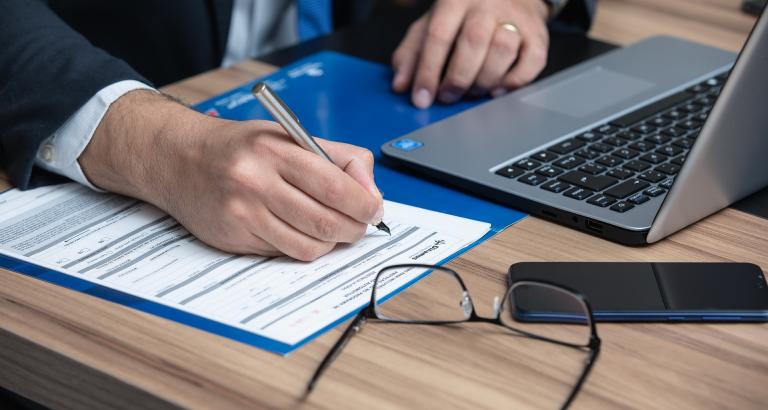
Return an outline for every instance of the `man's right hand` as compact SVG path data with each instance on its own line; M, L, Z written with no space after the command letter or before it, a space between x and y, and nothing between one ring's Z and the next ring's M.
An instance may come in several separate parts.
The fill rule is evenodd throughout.
M268 121L229 121L205 116L155 93L147 91L134 91L123 96L111 106L79 160L85 174L93 184L103 189L145 200L168 212L197 237L210 245L228 252L265 255L286 255L308 262L332 250L336 244L355 242L364 235L367 225L378 220L383 212L383 200L373 180L373 157L370 151L352 145L318 140L337 166L295 144L278 124Z

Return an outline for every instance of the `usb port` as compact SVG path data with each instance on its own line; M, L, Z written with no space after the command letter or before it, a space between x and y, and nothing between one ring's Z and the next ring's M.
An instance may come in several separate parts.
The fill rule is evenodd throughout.
M586 219L586 228L591 231L597 233L602 234L603 232L603 226L602 224L597 222L590 219Z

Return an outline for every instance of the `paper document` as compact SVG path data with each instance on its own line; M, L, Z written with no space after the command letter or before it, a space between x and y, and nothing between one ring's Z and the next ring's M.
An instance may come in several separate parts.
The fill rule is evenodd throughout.
M354 244L342 246L313 262L299 262L286 257L272 258L226 254L200 242L171 217L152 205L121 196L96 193L77 184L65 184L26 191L10 190L0 196L0 253L20 260L204 318L260 336L287 346L299 345L366 304L375 274L384 266L400 263L439 263L482 237L491 229L488 224L391 202L385 202L385 221L392 230L392 236L370 229L365 238ZM387 293L401 288L423 273L411 271L389 279L382 291Z

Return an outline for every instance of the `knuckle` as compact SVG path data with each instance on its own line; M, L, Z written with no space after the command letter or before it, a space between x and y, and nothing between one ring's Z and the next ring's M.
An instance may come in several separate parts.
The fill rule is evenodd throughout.
M326 243L320 243L304 242L297 245L294 251L296 258L303 261L313 261L327 253L331 250L333 245L327 246Z
M325 188L324 192L325 202L328 204L337 204L343 201L345 195L345 191L343 183L336 179L334 179L329 182Z
M434 22L428 26L427 35L428 42L437 45L447 46L447 45L451 44L453 39L450 31L441 24L435 24Z
M463 90L467 88L472 84L473 80L470 75L464 72L457 69L458 70L453 70L448 74L444 80L445 85L450 88L458 89Z
M478 24L476 25L470 25L466 27L463 38L469 47L474 48L482 47L485 43L487 39L488 35L487 27L483 25Z
M366 149L362 149L360 153L360 157L362 160L367 165L372 165L374 162L375 158L371 150Z
M498 53L509 55L514 55L518 53L519 47L519 41L515 39L505 38L501 36L494 36L491 46L493 52Z
M320 217L315 219L315 229L317 234L321 240L332 241L337 242L341 232L341 226L339 222L335 219L330 217Z

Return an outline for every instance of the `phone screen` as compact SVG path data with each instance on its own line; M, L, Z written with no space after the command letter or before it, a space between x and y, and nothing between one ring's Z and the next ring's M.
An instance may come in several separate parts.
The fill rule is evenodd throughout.
M512 265L509 272L510 283L519 280L542 280L564 286L585 295L591 305L596 317L602 320L663 319L680 312L694 316L736 320L743 319L768 320L768 287L763 273L757 265L742 263L613 263L525 262ZM527 298L525 311L552 311L551 303L541 298ZM725 313L730 313L731 317L721 316Z

